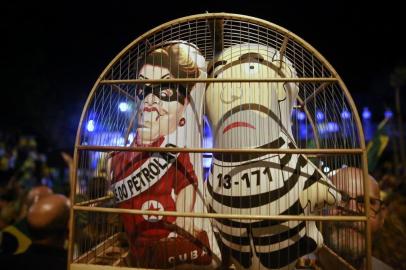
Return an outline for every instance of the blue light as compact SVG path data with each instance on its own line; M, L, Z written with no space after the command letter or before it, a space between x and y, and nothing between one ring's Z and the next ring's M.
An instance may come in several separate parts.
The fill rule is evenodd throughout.
M135 137L135 133L130 133L128 137L128 141L127 145L130 145L133 141Z
M203 168L210 168L212 163L212 156L210 155L204 155L203 160Z
M339 125L335 122L327 122L329 123L323 122L325 123L319 123L317 126L319 133L322 134L338 132L339 130Z
M204 116L203 136L203 148L212 148L213 146L213 138L212 133L208 120L206 116ZM212 153L204 153L203 156L203 167L206 168L210 168L212 163Z
M324 120L324 113L320 111L317 111L316 114L316 118L319 122L320 121Z
M371 113L368 108L369 107L364 107L363 110L362 115L363 119L370 119L371 117Z
M124 102L122 102L119 104L119 108L121 112L124 112L128 110L129 108L129 107L128 103Z
M327 125L327 131L330 132L337 132L339 129L339 125L335 122L328 122Z
M207 117L207 116L204 115L203 118L203 137L208 137L212 138L212 132L210 126L209 121Z
M306 115L305 113L301 111L297 111L297 112L296 116L299 121L305 120L306 116Z
M351 117L351 113L346 109L344 109L341 113L341 118L344 119L349 119Z
M299 127L299 134L301 139L305 139L309 137L310 135L309 133L308 135L307 125L303 123L301 123Z
M86 127L89 132L93 132L95 129L95 124L94 120L89 120L86 126Z
M368 107L364 107L363 109L362 116L362 123L364 131L365 139L367 141L371 140L373 136L373 126L371 117L372 113L369 111Z
M123 146L124 146L125 139L123 137L119 136L117 137L113 137L110 142L109 141L107 145Z
M385 118L388 118L389 119L393 117L393 113L390 109L386 109L384 113Z

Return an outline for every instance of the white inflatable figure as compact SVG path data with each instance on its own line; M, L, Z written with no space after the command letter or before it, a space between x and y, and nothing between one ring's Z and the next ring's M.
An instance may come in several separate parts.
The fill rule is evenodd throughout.
M110 161L112 188L117 206L121 208L157 211L157 215L137 215L123 214L122 219L129 242L131 266L146 268L211 269L220 265L220 252L209 220L159 215L159 211L202 212L207 211L203 202L202 160L200 154L186 153L157 153L121 152L111 154ZM162 83L140 85L136 93L139 106L137 113L137 131L131 146L178 147L201 147L202 137L202 114L205 83ZM206 64L203 56L195 45L182 41L172 41L150 50L140 64L138 79L206 78Z
M341 198L325 175L308 159L304 155L294 154L254 154L214 154L211 172L205 188L206 201L211 212L217 213L254 215L307 215L317 207L323 207L327 204L331 205ZM291 115L298 91L298 85L294 83L232 82L228 83L211 83L206 88L206 112L212 127L215 148L274 148L295 149L296 145L291 132ZM223 263L228 259L239 269L293 269L296 260L303 255L311 252L321 246L323 239L314 222L290 221L214 219L214 226L219 232L219 243L223 253ZM292 64L284 57L281 62L278 50L266 46L255 44L240 44L227 48L213 60L208 69L209 77L253 79L268 78L289 78L296 77Z

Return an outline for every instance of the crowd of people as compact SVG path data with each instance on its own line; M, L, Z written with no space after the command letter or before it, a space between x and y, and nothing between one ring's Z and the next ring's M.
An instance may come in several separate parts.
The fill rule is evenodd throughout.
M67 265L66 239L68 226L70 203L67 197L69 193L69 174L68 165L64 163L62 156L54 156L54 153L44 151L39 147L35 136L20 136L13 134L0 133L0 265L6 269L26 269L34 267L36 269L66 269Z
M68 194L69 190L69 173L67 164L64 161L60 152L47 151L47 149L40 149L37 140L35 136L4 133L0 131L0 207L1 211L0 218L0 229L14 222L20 218L21 210L23 203L25 197L32 188L40 185L48 187L57 193Z
M378 181L381 192L380 196L384 203L386 208L386 214L385 221L381 229L374 234L373 237L372 251L374 256L384 261L395 269L406 269L406 248L404 244L406 241L406 176L399 175L395 172L394 163L386 160L383 160L380 167L372 173Z

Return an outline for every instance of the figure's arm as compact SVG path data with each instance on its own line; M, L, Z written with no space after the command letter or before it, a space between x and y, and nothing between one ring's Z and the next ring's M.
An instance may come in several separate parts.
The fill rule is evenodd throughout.
M331 181L327 177L324 173L319 170L313 163L304 156L303 156L307 161L307 170L313 174L310 178L306 179L305 188L299 195L300 201L303 208L310 207L307 209L311 212L319 210L326 206L332 206L338 203L341 199L341 195Z
M189 184L181 190L178 194L176 198L176 210L179 212L193 212L195 202L196 198L196 192L195 187L191 184ZM193 222L193 218L189 217L178 217L176 220L176 225L194 235L195 233Z

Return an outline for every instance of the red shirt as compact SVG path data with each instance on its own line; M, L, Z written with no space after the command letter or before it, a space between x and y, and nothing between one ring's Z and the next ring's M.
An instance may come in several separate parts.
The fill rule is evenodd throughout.
M176 196L184 188L190 184L197 186L197 178L194 172L188 153L180 153L169 169L166 168L166 172L156 183L151 185L147 190L127 200L118 203L119 208L165 211L176 211L176 203L172 195L172 190ZM173 224L177 217L163 216L154 216L123 214L122 217L126 232L130 239L131 244L139 245L146 244L150 241L158 241L163 238L167 237L172 230L168 228L168 224ZM112 183L119 181L128 176L138 169L147 162L151 162L151 153L125 152L121 152L113 155L111 164L112 170ZM159 146L163 141L163 139L151 146Z

